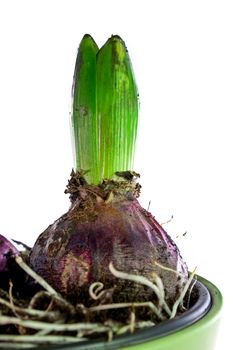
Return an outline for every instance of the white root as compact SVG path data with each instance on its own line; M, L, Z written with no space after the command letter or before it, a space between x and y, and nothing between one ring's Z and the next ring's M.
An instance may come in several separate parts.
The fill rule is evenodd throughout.
M3 342L5 343L0 343L0 349L6 350L7 349L13 350L12 349L13 346L13 349L30 349L34 347L36 348L37 346L36 344L28 343L18 343L20 344L9 342Z
M101 311L114 309L123 308L145 307L149 307L153 313L155 313L157 317L161 319L162 320L164 320L164 318L160 311L152 302L141 302L135 303L135 302L133 303L119 303L105 304L92 307L89 308L88 311L91 312Z
M66 300L54 289L39 275L26 264L20 256L16 256L15 259L16 263L29 275L47 291L51 297L53 297L58 303L62 304L67 307L70 311L70 313L75 313L75 309L72 304L71 304Z
M161 305L170 317L171 315L171 311L164 298L164 297L163 286L161 290L161 285L162 281L161 280L160 281L158 276L156 276L157 282L159 279L159 287L150 281L150 280L143 276L133 274L129 274L121 271L116 270L112 262L110 262L109 267L110 272L116 277L119 278L126 280L133 281L133 282L147 286L152 289L155 293L159 300L159 305Z
M16 256L15 259L16 263L29 275L35 280L46 290L52 295L56 295L58 294L55 289L54 289L40 276L26 264L23 260L21 256Z
M193 278L196 273L197 266L192 273L191 273L189 278L182 291L179 297L175 302L173 306L172 311L170 318L171 319L175 317L179 306L182 303L187 291L189 287L192 282Z
M110 327L105 327L98 323L86 323L88 322L80 323L82 322L76 323L65 324L51 323L43 322L31 320L22 320L18 318L9 316L5 316L1 315L0 320L0 325L4 325L11 324L22 326L26 328L29 328L38 330L42 330L44 329L52 331L70 331L87 330L104 331L108 331Z
M82 306L83 310L83 315L102 311L125 308L128 308L130 312L130 318L127 324L115 321L102 323L90 322L84 322L72 323L66 323L66 316L75 313L75 307L54 290L50 285L27 265L20 256L16 256L16 261L19 266L38 283L45 289L35 294L29 303L28 308L22 307L13 299L12 290L13 285L10 283L9 293L6 300L0 297L0 304L9 309L16 317L4 315L0 313L0 325L10 325L10 324L28 329L33 329L37 332L32 335L16 335L8 334L0 335L0 349L14 348L25 349L35 347L41 344L63 344L86 340L92 334L103 333L107 334L108 339L111 340L114 334L123 334L127 332L133 332L138 329L156 325L151 321L137 321L135 309L147 307L153 312L157 319L164 320L174 318L188 290L192 290L191 286L196 269L191 274L188 280L174 304L171 311L166 301L163 280L155 273L152 275L153 281L143 276L131 274L116 270L112 263L109 264L109 270L115 277L146 286L152 289L158 299L157 307L152 301L112 303L107 304L103 302L107 292L113 291L115 287L105 290L102 282L94 282L89 289L89 294L92 299L96 301L102 299L98 306L86 307L81 304L76 306ZM35 309L36 307L45 296L49 298L50 302L46 310ZM181 275L181 274L156 262L154 263L162 269ZM68 335L60 335L59 332L76 332L76 336ZM54 305L59 308L54 310ZM45 317L46 321L42 321Z
M14 312L15 311L20 314L27 315L27 316L40 317L38 318L45 317L49 317L53 319L56 319L59 314L57 311L46 311L28 308L22 308L18 306L14 305L16 304L13 305L9 302L1 298L0 299L0 304L7 306L10 309Z
M47 335L46 336L30 335L29 335L0 335L0 341L3 342L10 341L14 343L14 342L21 343L25 342L30 343L66 343L77 342L85 340L86 339L80 339L76 337L68 336Z
M90 295L92 299L97 300L101 298L105 293L103 289L104 288L104 284L100 282L95 282L91 284L89 288L89 295Z

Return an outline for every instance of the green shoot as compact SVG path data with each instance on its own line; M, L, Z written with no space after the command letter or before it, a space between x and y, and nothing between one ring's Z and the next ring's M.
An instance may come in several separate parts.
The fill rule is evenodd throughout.
M138 96L137 89L128 53L125 44L119 36L112 36L99 51L94 41L89 35L85 35L80 45L75 69L73 89L73 103L72 120L74 135L76 166L77 171L88 171L85 176L88 182L94 184L101 183L104 178L112 178L117 171L122 171L133 170L138 119Z

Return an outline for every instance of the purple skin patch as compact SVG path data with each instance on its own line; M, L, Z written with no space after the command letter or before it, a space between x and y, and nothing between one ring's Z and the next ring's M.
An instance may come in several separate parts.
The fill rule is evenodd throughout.
M15 257L15 256L19 254L19 252L15 246L6 238L2 235L0 233L0 272L3 271L7 271L8 269L7 265L9 258Z
M143 275L152 281L156 273L163 281L167 300L173 301L179 291L177 286L184 284L188 277L188 269L181 256L178 248L169 236L149 212L143 209L137 200L126 200L94 203L92 208L85 210L80 206L73 206L70 210L46 229L38 238L30 254L30 266L59 292L72 297L77 296L80 290L88 290L91 283L98 281L102 282L106 288L111 288L114 284L120 285L119 281L109 272L109 262L113 263L114 267L120 271ZM142 292L134 287L127 291L127 298L139 295ZM125 283L122 283L122 298L124 298ZM148 300L154 292L148 289ZM168 268L163 270L156 262ZM181 275L183 280L179 281Z

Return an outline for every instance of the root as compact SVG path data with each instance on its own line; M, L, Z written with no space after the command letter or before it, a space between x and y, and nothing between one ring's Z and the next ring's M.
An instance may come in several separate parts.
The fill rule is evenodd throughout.
M165 320L165 317L160 314L162 313L158 309L152 302L148 301L149 302L128 303L116 303L100 305L92 307L89 308L88 311L91 312L101 311L112 310L123 308L130 308L147 307L161 320Z
M194 270L171 310L167 303L163 283L160 277L155 273L153 277L153 282L143 276L131 274L117 270L111 262L109 265L110 272L117 278L130 281L136 284L140 284L153 290L155 297L155 301L111 303L112 297L116 286L104 290L104 284L98 281L92 284L89 289L89 295L93 303L87 307L81 303L75 306L65 299L58 293L42 278L29 267L20 256L16 256L15 259L18 265L40 285L45 290L40 290L29 300L17 300L14 296L14 287L11 281L8 293L0 289L0 326L4 333L0 335L0 349L14 348L24 349L42 346L46 344L63 344L88 340L98 337L98 335L105 335L106 340L110 341L117 335L136 332L135 330L153 326L162 321L175 317L178 309L182 303L186 294L192 283L195 270ZM145 321L141 319L139 310L143 310L148 309L149 320ZM115 310L125 309L120 320L112 318ZM176 271L165 267L155 262L161 268L176 273ZM15 331L18 330L18 334L10 334ZM190 293L187 300L189 306Z
M15 260L18 265L30 276L37 282L46 290L51 294L54 295L58 295L58 294L45 280L29 267L23 260L20 256L16 256Z
M187 291L191 284L193 280L194 274L195 276L196 270L197 269L196 267L192 273L191 273L189 278L181 293L179 297L175 302L173 306L171 316L170 314L170 319L174 318L176 316L177 310L179 306L183 301Z
M111 262L109 265L110 272L116 277L134 282L138 284L144 285L152 289L156 295L159 301L159 306L164 309L169 316L171 316L171 311L168 305L165 300L164 295L164 290L162 281L159 276L155 274L155 278L157 285L153 283L148 279L146 277L132 274L130 274L116 270ZM161 312L158 308L158 313L160 316Z
M167 221L160 223L161 226L165 225L171 222L173 219L174 218L172 214L170 218L170 219L167 220Z

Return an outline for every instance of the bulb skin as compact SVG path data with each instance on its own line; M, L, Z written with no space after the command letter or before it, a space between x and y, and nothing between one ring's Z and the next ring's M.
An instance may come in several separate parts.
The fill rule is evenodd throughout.
M142 208L135 195L129 191L125 193L117 189L112 190L100 196L97 189L83 185L79 188L77 198L72 192L72 204L68 212L62 216L51 225L40 235L31 251L29 262L32 268L49 282L57 291L66 296L72 298L81 294L88 289L93 282L102 282L105 288L115 287L117 291L115 295L115 301L134 301L140 299L154 298L153 292L149 289L114 277L108 268L111 261L114 267L118 270L133 274L145 276L153 282L156 274L162 279L166 299L171 303L175 300L188 277L187 267L181 256L177 246L163 228L148 211ZM160 265L173 270L164 269Z
M0 234L0 272L4 272L9 270L9 261L13 259L15 256L19 254L19 252L16 248L7 238Z

